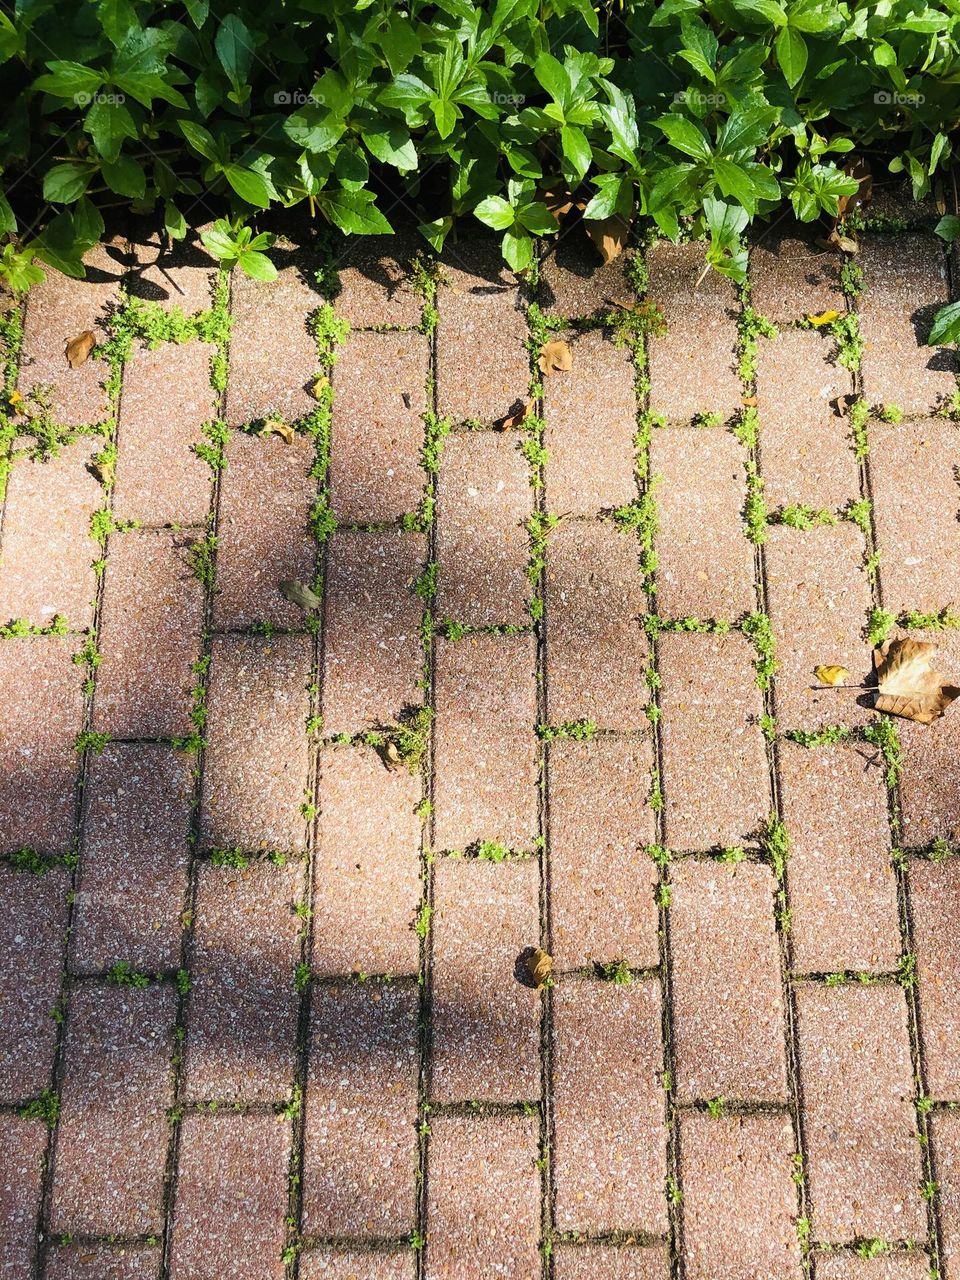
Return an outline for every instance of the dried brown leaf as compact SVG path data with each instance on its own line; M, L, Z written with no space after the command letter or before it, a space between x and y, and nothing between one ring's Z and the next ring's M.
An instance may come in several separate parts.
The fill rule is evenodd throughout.
M93 330L88 329L83 331L65 344L65 355L71 369L76 369L85 363L96 344L96 337Z
M292 426L288 424L281 419L275 418L268 418L258 433L261 437L275 434L279 436L288 444L292 443L295 437L295 432Z
M561 339L554 339L544 344L539 359L539 368L544 375L559 371L568 371L572 366L572 352L567 342Z
M585 207L585 201L576 199L568 190L558 192L548 191L543 192L541 196L543 202L558 223L571 209L576 208L582 211Z
M850 159L844 170L846 175L855 179L859 184L858 190L850 195L846 195L838 197L838 220L842 221L855 209L864 205L872 199L872 174L869 162L862 158Z
M537 946L526 959L528 971L538 990L544 986L553 971L554 964L552 956Z
M322 398L324 391L330 386L330 380L328 376L320 374L316 377L311 385L310 390L313 397L318 400Z
M308 586L296 580L287 579L280 582L279 587L280 593L289 601L305 611L311 611L319 608L322 602L320 597Z
M618 214L614 214L603 220L585 220L584 225L588 234L601 255L605 266L618 257L626 247L632 219L632 214L629 220Z
M507 430L520 426L532 415L534 406L533 401L528 399L524 401L516 401L508 414L494 423L494 428L499 431Z
M933 643L906 638L889 641L874 652L874 662L879 684L873 703L878 710L928 725L941 716L950 704L960 696L960 688L945 684L941 676L932 666L932 660L938 649Z
M378 751L386 768L392 770L398 770L405 767L405 761L399 750L397 743L389 738Z

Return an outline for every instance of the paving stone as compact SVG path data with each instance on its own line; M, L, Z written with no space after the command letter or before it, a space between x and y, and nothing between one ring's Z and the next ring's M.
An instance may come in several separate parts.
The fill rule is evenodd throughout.
M208 517L211 502L212 470L191 448L203 440L202 426L216 417L218 399L210 383L210 361L214 350L209 344L193 341L181 345L165 343L153 350L139 344L124 370L119 424L114 507L121 518L148 524L176 523L183 525L201 525Z
M865 1238L916 1239L926 1235L926 1213L919 1189L922 1175L920 1146L917 1141L906 1005L903 991L895 985L823 987L804 983L795 989L806 1167L814 1239L836 1243Z
M434 868L432 1039L432 1099L437 1102L533 1100L540 1097L540 1000L528 976L524 956L540 943L539 896L539 868L535 859L500 863L444 858Z
M655 814L649 803L653 754L650 743L603 736L590 743L559 739L549 746L550 873L552 953L559 969L624 959L634 968L648 968L659 964L659 913L655 903L656 867L643 848L656 842Z
M903 751L903 764L900 783L902 834L901 843L907 847L927 846L938 838L945 839L953 848L960 848L960 718L949 712L928 727L899 719L897 724ZM912 632L914 638L933 642L938 647L934 665L949 685L960 686L960 631Z
M549 535L546 557L547 679L547 713L551 724L584 718L602 727L635 728L646 723L647 688L643 674L650 650L641 620L647 609L636 538L605 522L563 524Z
M955 922L960 916L960 859L955 858L943 864L917 860L911 861L909 873L910 907L913 930L913 948L916 954L919 977L920 1021L927 1093L935 1099L960 1102L960 961L954 937Z
M299 1267L300 1280L415 1280L416 1270L416 1257L408 1248L404 1253L395 1252L329 1251L320 1247L300 1254Z
M327 551L322 706L325 734L353 734L376 725L394 723L405 708L421 704L424 696L417 683L423 678L424 657L420 634L423 606L415 587L428 555L424 535L388 529L381 533L342 531L332 534Z
M313 860L312 968L324 976L360 972L371 974L415 974L419 968L419 943L413 927L422 894L420 875L421 823L415 811L421 798L422 779L405 769L388 771L372 747L322 750L319 765L319 806L317 847Z
M185 887L190 853L189 842L193 786L190 758L163 745L110 743L100 756L92 755L84 793L85 816L71 936L71 968L76 972L103 972L122 959L140 970L155 971L174 968L179 964Z
M0 1115L0 1255L0 1275L12 1280L33 1275L37 1225L40 1207L42 1164L48 1136L46 1126L40 1120L29 1120L8 1113Z
M732 283L711 270L697 283L705 265L703 244L693 242L676 246L662 240L652 247L647 258L649 273L649 298L660 306L668 328L667 334L649 339L650 408L672 420L688 421L701 412L722 412L726 417L740 408L743 391L736 370L736 296Z
M526 523L532 515L533 503L528 463L519 450L515 433L465 432L452 436L445 442L440 473L436 544L436 558L439 568L436 608L438 616L474 625L508 623L521 625L529 622L528 603L531 588L527 573L530 550Z
M349 983L316 987L313 997L305 1119L304 1190L304 1231L309 1234L358 1238L409 1235L415 1222L417 1151L417 1045L418 989L411 985Z
M936 311L950 299L943 245L935 236L911 233L894 235L862 235L858 261L865 274L866 290L859 302L860 326L865 343L862 365L864 393L871 404L895 405L908 413L927 414L956 390L956 363L950 351L925 346Z
M221 1115L187 1115L182 1122L177 1186L172 1231L170 1266L171 1280L219 1280L227 1274L234 1280L281 1280L286 1271L281 1257L285 1239L285 1218L288 1208L288 1181L291 1139L289 1122L271 1115Z
M37 626L47 626L57 614L64 615L72 628L83 629L92 623L97 586L91 563L100 555L99 546L89 533L91 515L103 502L103 490L86 468L98 446L83 438L44 463L21 458L14 463L9 480L3 522L2 557L0 561L0 619L4 623L20 617Z
M862 567L864 544L862 532L850 522L834 526L823 526L805 531L784 527L770 528L765 557L769 612L778 667L774 682L776 712L779 730L818 730L834 724L861 725L870 718L872 697L823 687L813 673L819 664L841 665L850 671L849 684L864 684L872 670L871 652L863 636L871 601L867 579Z
M305 728L313 644L309 637L281 636L270 639L255 637L218 637L213 640L201 826L204 847L291 850L304 848L304 820L299 811L308 777L308 750Z
M169 984L145 988L84 984L72 991L67 1024L51 1197L50 1229L53 1233L133 1236L161 1231L164 1217L164 1175L170 1135L167 1111L173 1102L173 1081L170 1069L176 1002L175 992Z
M839 278L840 255L816 246L801 228L790 227L784 230L764 228L750 255L751 303L758 312L776 324L787 324L809 314L818 314L829 309L844 311L846 306Z
M627 351L616 347L612 341L595 332L566 336L572 352L572 369L546 377L544 386L545 444L549 455L545 467L546 507L555 513L593 514L631 502L637 497L634 440L637 429L637 409L634 385L634 371Z
M778 944L774 924L775 881L768 866L746 862L732 867L683 860L671 870L670 948L672 969L672 998L676 1088L681 1102L721 1097L743 1101L789 1101L785 1049L785 1015Z
M434 801L435 811L434 846L439 849L461 849L479 840L494 839L512 848L529 848L537 830L537 748L534 729L537 720L534 641L528 636L478 635L455 641L436 641L436 696ZM497 681L489 681L490 672L497 671Z
M909 610L936 612L960 601L960 481L956 464L960 451L960 433L955 423L918 421L892 426L879 424L871 428L870 470L880 562L881 585L884 606L898 615ZM922 501L917 490L922 477Z
M80 675L72 659L77 642L70 638L44 637L4 641L0 646L0 704L4 709L4 725L0 737L0 853L29 846L45 852L67 853L73 841L75 826L75 784L79 762L73 743L81 727L83 705Z
M280 582L293 579L309 585L314 579L318 550L309 522L318 482L310 475L315 449L307 436L297 435L289 445L276 433L262 438L234 432L227 446L227 467L223 474L220 493L213 616L216 629L240 628L262 621L294 630L303 626L304 612L280 595Z
M935 225L940 215L935 197L932 191L920 201L914 201L912 193L912 183L907 175L889 177L878 174L873 183L871 200L863 211L867 218L891 219L904 226L922 223L931 226Z
M938 1201L941 1243L941 1263L944 1280L956 1280L960 1275L960 1112L938 1111L930 1117L934 1171L938 1186Z
M337 261L340 289L334 301L336 312L354 328L390 325L416 327L421 321L422 299L415 289L411 280L414 258L425 245L418 233L399 230L394 236L346 236L338 250Z
M736 618L753 610L755 601L753 549L746 536L742 515L746 494L745 452L739 441L725 430L669 429L654 432L651 448L651 475L660 478L654 490L659 527L655 543L658 560L656 608L664 617Z
M760 429L761 466L767 506L772 512L797 503L818 510L836 511L860 496L858 466L852 443L849 420L840 414L834 402L851 391L851 374L835 360L835 341L820 331L783 330L775 341L761 341L757 362L757 394Z
M238 272L232 280L232 328L230 342L230 365L226 399L226 415L230 425L242 424L274 414L290 422L308 414L317 406L308 389L316 373L318 364L315 340L307 327L310 316L325 302L312 280L317 265L315 253L293 251L284 253L290 262L282 266L276 281L255 281Z
M672 849L697 850L731 846L755 837L770 812L769 780L763 740L757 723L763 708L753 669L755 649L742 635L665 634L659 642L666 839Z
M107 1245L73 1244L52 1247L48 1252L44 1280L157 1280L162 1256L160 1247L145 1245Z
M52 1012L59 998L66 937L68 876L63 868L52 869L39 876L0 865L0 1030L0 1102L18 1103L37 1096L49 1086L57 1034Z
M554 1027L554 1144L552 1153L556 1185L555 1226L562 1231L576 1230L597 1234L618 1230L664 1232L667 1226L665 1191L666 1155L665 1096L662 1085L663 1058L660 985L655 979L623 985L594 980L566 981L555 988L553 1001Z
M797 1213L797 1192L791 1178L795 1148L792 1126L787 1115L759 1114L715 1117L702 1113L687 1113L680 1119L680 1162L685 1276L690 1280L739 1280L762 1275L764 1280L799 1280L803 1273L794 1219Z
M427 338L417 333L353 333L348 337L333 369L332 448L329 474L331 510L338 521L364 523L393 520L418 507L425 479L420 456L424 441L423 412L428 408L425 391L429 357Z
M427 1193L427 1247L424 1262L424 1280L471 1280L475 1277L493 1275L508 1280L528 1280L540 1274L540 1176L535 1164L538 1154L538 1119L514 1115L468 1116L444 1115L431 1120Z
M873 1258L864 1258L852 1253L821 1252L813 1255L813 1280L930 1280L930 1262L927 1254L917 1252L890 1254Z
M289 1097L294 1074L299 998L294 985L295 968L300 958L299 938L302 922L294 913L294 904L305 899L304 867L295 861L279 867L266 860L251 862L244 870L204 863L199 872L195 911L185 1061L185 1096L192 1101L216 1100L272 1103Z
M554 1252L554 1280L669 1280L670 1266L666 1248L660 1245L608 1244L561 1244Z
M83 259L87 269L86 279L72 279L51 268L45 268L46 279L31 288L25 313L23 342L17 390L26 397L33 388L42 387L49 393L53 416L59 425L72 426L98 423L107 417L110 405L103 384L110 372L105 361L93 355L77 369L71 369L65 355L66 344L88 329L94 332L98 345L108 339L106 324L108 305L118 299L118 287L125 268L125 246L120 240L95 246Z
M189 564L191 537L165 530L134 530L112 539L104 589L99 638L102 665L97 673L94 712L95 727L115 737L172 737L186 735L190 730L191 689L195 683L194 665L200 656L204 614L204 590Z
M444 256L444 282L438 291L439 319L436 335L436 355L440 412L457 423L472 418L487 424L506 415L516 400L525 398L530 378L530 364L526 344L528 332L520 295L512 274L503 266L493 239L481 235L470 241L447 247Z
M134 237L131 247L134 268L125 283L129 296L155 303L167 311L178 306L187 316L210 309L213 303L213 293L218 265L199 240L199 232L207 228L197 228L188 239L174 242L168 249L163 246L161 234L145 225Z
M864 744L828 745L809 749L783 742L779 756L781 813L791 841L787 877L792 917L791 928L792 966L800 973L823 973L845 971L890 971L896 968L901 948L896 883L891 862L886 792L881 767L871 763L876 751Z
M627 250L606 266L582 226L563 230L542 260L540 278L540 305L549 313L566 319L592 316L598 312L609 310L612 302L633 302L636 293L629 273L634 251Z

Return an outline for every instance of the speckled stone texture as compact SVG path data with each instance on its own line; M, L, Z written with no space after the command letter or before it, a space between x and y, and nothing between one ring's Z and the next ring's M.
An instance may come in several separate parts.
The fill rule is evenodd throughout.
M0 870L0 1102L18 1104L40 1094L50 1083L56 1040L56 1025L50 1012L60 996L63 958L66 940L68 875L61 867L38 876L1 865Z
M825 745L810 749L782 742L779 755L781 813L791 842L787 878L791 911L792 969L802 973L826 973L850 970L888 973L896 968L901 948L896 883L891 862L886 789L875 749L864 743Z
M870 404L896 405L907 413L928 414L956 390L956 357L947 350L928 347L926 343L936 311L950 299L943 242L930 234L872 235L862 235L858 261L864 272L866 289L859 303L860 326L865 345L862 363L863 392Z
M662 737L666 837L668 845L677 850L702 850L733 845L755 838L770 812L769 778L763 742L758 723L763 707L753 672L754 648L742 635L665 634L659 641L659 672L661 677Z
M337 358L332 377L333 397L331 455L329 475L331 508L338 522L368 523L395 519L417 507L425 484L420 455L424 440L423 412L428 408L426 394L429 348L424 335L404 333L350 333Z
M423 614L423 602L417 597L416 586L427 556L427 541L421 534L387 530L381 533L343 531L332 534L327 550L322 707L325 734L353 734L376 726L396 722L405 708L421 704L424 695L417 685L423 674L424 660L419 629Z
M334 1251L321 1248L315 1248L300 1254L299 1271L300 1280L416 1280L416 1257L408 1248L403 1252L340 1250Z
M660 1245L570 1243L556 1246L554 1252L554 1280L668 1280L670 1273L669 1261L666 1248Z
M313 858L312 968L324 976L359 972L370 974L415 974L419 967L419 941L413 927L422 894L420 875L421 825L415 810L421 798L422 778L406 769L388 770L373 747L326 749L320 755L317 848Z
M189 526L202 524L210 512L212 476L209 466L191 448L204 439L201 427L216 416L217 397L210 384L210 360L214 349L207 344L193 341L180 345L166 343L152 350L138 344L124 370L120 411L114 506L119 518L153 524L171 522Z
M305 844L305 822L298 808L304 800L308 773L308 757L305 724L313 647L309 637L281 636L270 639L255 637L218 637L213 641L206 737L208 742L201 812L201 838L205 847L281 850L300 850Z
M861 1257L854 1253L835 1253L823 1252L813 1254L813 1280L930 1280L930 1262L928 1256L921 1252L900 1253L872 1258Z
M218 629L241 628L261 621L292 629L303 628L304 612L280 594L279 586L283 580L296 580L308 585L314 580L318 549L309 525L311 509L317 493L317 481L309 474L315 458L311 439L298 434L290 444L274 433L262 438L234 432L227 446L227 467L224 471L220 494L213 621Z
M370 1238L408 1235L415 1223L417 1148L417 1032L418 992L415 984L384 984L372 982L318 986L314 991L310 1033L310 1060L306 1096L303 1190L304 1231L310 1235Z
M607 522L575 522L561 525L549 534L546 556L546 629L547 712L550 723L557 725L569 720L590 719L601 727L636 728L644 725L648 691L643 675L649 650L641 619L646 611L646 598L639 563L639 544L634 536Z
M655 814L649 803L653 754L650 742L603 737L589 743L561 739L548 746L552 952L559 968L624 959L634 968L652 968L659 963L658 935L659 917L655 901L656 866L643 849L656 841Z
M92 356L77 369L71 369L65 355L66 344L86 330L93 330L98 344L107 341L106 321L109 304L117 300L119 283L126 267L126 244L118 240L96 246L85 255L86 279L77 280L45 267L46 280L31 288L25 314L21 365L17 388L25 396L38 385L50 391L54 419L60 424L70 426L98 423L106 417L110 406L102 384L110 373L105 361Z
M115 536L105 580L99 634L102 663L97 675L94 720L95 729L119 738L150 738L183 736L190 732L191 689L195 682L193 667L200 655L204 613L204 591L189 563L191 537L166 530L134 530Z
M607 311L613 302L632 304L635 297L633 284L630 277L630 266L635 251L627 250L604 266L601 256L580 225L570 229L562 228L555 244L551 244L542 260L539 287L539 303L546 312L567 319L592 316L599 311Z
M139 970L157 971L179 965L185 888L190 849L189 838L193 785L191 761L185 755L163 745L110 743L101 756L91 756L84 794L85 812L71 936L70 961L74 973L105 971L118 961L127 961Z
M672 973L673 1039L677 1096L681 1102L721 1097L739 1101L788 1101L783 997L778 944L774 926L775 881L769 867L747 862L732 867L686 860L671 868L670 948Z
M651 447L650 475L656 478L653 492L659 526L654 545L658 556L656 611L665 617L737 618L755 608L753 548L746 537L742 514L746 493L745 451L736 437L721 429L670 429L654 431Z
M906 1002L902 989L895 985L825 987L801 983L796 989L805 1163L814 1238L822 1242L841 1243L863 1238L916 1239L926 1235L926 1213L919 1189L922 1178L920 1145L917 1141L913 1075L909 1049Z
M571 370L549 374L544 380L545 445L548 451L545 473L547 509L556 514L567 513L591 515L629 503L637 497L634 469L634 442L637 412L633 369L628 353L595 331L576 336L570 333L559 335L569 343L573 360Z
M80 761L73 744L82 724L82 677L72 659L79 643L72 638L44 637L0 642L0 700L4 721L0 742L0 853L28 846L46 852L66 853L72 844L76 823L74 787Z
M230 425L238 425L275 414L290 422L307 414L317 406L308 389L317 370L316 344L308 328L309 317L325 302L313 278L319 263L315 254L291 252L281 243L277 260L284 259L277 281L255 281L238 272L233 276L231 306L233 321L230 342L230 363L225 412Z
M622 985L590 979L564 982L554 989L554 1144L552 1152L556 1185L555 1228L599 1234L621 1229L654 1233L666 1231L666 1140L660 983L653 979Z
M173 1084L170 1070L176 995L169 984L140 988L87 983L71 992L60 1095L61 1107L54 1153L50 1219L52 1233L133 1236L162 1231L164 1173L171 1130L165 1113L173 1102Z
M36 1250L36 1230L40 1207L42 1162L48 1138L46 1126L40 1120L28 1120L9 1113L0 1114L0 1232L0 1274L13 1280L32 1275Z
M691 1280L743 1280L762 1275L764 1280L799 1280L803 1273L794 1219L797 1215L797 1191L791 1179L794 1135L787 1115L760 1114L713 1117L704 1113L687 1113L680 1119L680 1168L685 1274Z
M497 259L492 239L480 234L469 241L448 245L443 256L443 281L438 291L439 319L436 335L439 411L456 422L475 419L487 424L506 415L515 401L525 396L530 379L530 362L526 346L527 326L515 277Z
M850 670L849 684L865 684L872 671L871 651L863 635L871 602L868 582L862 566L865 551L863 535L855 525L846 521L836 526L821 526L807 531L784 527L770 528L765 557L769 612L778 666L774 679L775 706L779 730L818 730L833 724L861 725L870 718L872 699L862 691L846 691L824 687L813 673L818 664L840 665Z
M901 720L897 722L904 758L900 782L902 830L901 843L908 848L930 845L936 838L945 839L955 850L960 849L960 714L959 703L929 727ZM934 665L946 682L956 687L960 685L960 631L939 631L935 632L911 632L914 638L933 642L938 647Z
M522 438L515 433L467 432L458 433L445 441L438 491L436 550L439 573L435 608L438 615L472 625L511 624L522 625L529 622L528 603L531 587L527 574L530 549L526 523L534 511L529 465L519 449Z
M280 1280L286 1272L281 1257L285 1239L285 1219L288 1209L288 1180L291 1139L289 1122L274 1115L197 1114L185 1116L181 1126L179 1173L174 1206L169 1273L172 1280L222 1280L226 1274L233 1280Z
M960 917L960 859L954 858L942 865L917 859L910 862L909 881L913 947L916 954L919 977L920 1022L927 1093L935 1099L960 1102L960 958L952 936L954 922Z
M764 226L752 248L750 257L751 303L758 312L776 324L786 324L808 314L817 314L829 309L844 311L846 307L839 280L840 254L816 246L808 231L790 225L784 230Z
M436 641L436 697L434 795L434 848L462 849L478 840L491 839L517 849L529 849L537 831L538 796L536 790L537 770L535 660L535 642L528 636L476 635L456 641Z
M506 1280L528 1280L540 1274L540 1175L534 1163L540 1154L537 1118L514 1115L444 1116L432 1119L427 1187L427 1247L424 1260L424 1280L468 1280L494 1274Z
M293 1079L299 999L294 987L294 970L300 958L299 937L301 923L293 906L304 898L305 881L303 865L294 861L278 867L268 860L255 860L243 870L206 864L200 868L195 905L185 1060L185 1095L190 1101L277 1102L289 1097Z
M702 245L694 242L678 245L659 241L648 254L649 278L648 298L659 305L669 329L665 335L649 339L650 408L672 420L688 421L701 412L722 412L726 417L741 407L742 388L736 370L736 295L732 283L711 270L698 282L705 265Z
M181 241L175 241L168 249L163 247L161 234L148 225L140 229L131 247L132 270L124 282L129 296L156 303L167 310L179 307L187 316L212 307L217 265L200 240L200 234L206 227L198 228Z
M48 1252L44 1280L157 1280L161 1261L161 1250L159 1246L134 1244L112 1245L69 1244L52 1246Z
M420 323L422 302L412 283L412 270L415 256L427 247L418 232L398 230L396 235L345 237L336 249L336 263L340 288L334 300L335 310L354 328L381 326L415 327Z
M439 1102L532 1100L540 1097L540 1001L526 967L525 956L540 943L539 898L539 870L534 858L496 864L487 861L444 858L434 869L432 1047L432 1097Z
M13 464L7 490L0 561L0 624L21 617L36 626L47 626L57 614L64 616L72 628L83 629L91 624L97 587L91 564L100 553L98 544L89 534L91 514L104 503L104 492L87 468L98 446L84 437L45 462L20 459Z
M943 1111L934 1113L930 1120L934 1174L938 1183L938 1199L941 1235L941 1258L944 1280L956 1280L960 1275L960 1113Z
M835 512L859 496L858 466L852 443L849 419L839 413L838 398L852 392L851 374L836 361L836 344L830 336L818 331L783 330L775 341L761 340L757 360L757 395L760 424L760 452L766 504L772 512L794 503Z
M881 553L881 586L884 606L898 615L908 610L935 612L960 602L960 430L956 423L942 420L906 422L895 426L878 424L871 428L870 471L878 545Z

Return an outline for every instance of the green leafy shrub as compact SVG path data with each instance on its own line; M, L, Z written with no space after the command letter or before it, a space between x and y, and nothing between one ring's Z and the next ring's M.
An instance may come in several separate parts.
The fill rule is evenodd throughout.
M736 279L743 278L742 232L749 219L770 215L787 201L801 220L838 215L838 200L857 188L842 166L852 148L885 152L892 171L907 173L919 198L952 154L950 136L960 117L960 11L953 0L662 0L437 0L240 0L222 17L204 0L184 0L183 8L152 0L22 0L0 11L0 53L5 85L0 129L0 278L22 290L39 278L34 258L79 276L82 254L103 235L102 209L119 203L161 217L171 238L184 237L188 223L220 218L205 242L214 255L263 279L271 276L268 233L254 234L245 223L258 211L306 203L310 213L350 234L389 232L387 215L399 195L418 211L422 234L439 249L459 217L474 216L502 233L505 260L520 271L532 263L532 237L555 231L554 201L570 192L588 220L651 218L662 235L706 234L709 264Z

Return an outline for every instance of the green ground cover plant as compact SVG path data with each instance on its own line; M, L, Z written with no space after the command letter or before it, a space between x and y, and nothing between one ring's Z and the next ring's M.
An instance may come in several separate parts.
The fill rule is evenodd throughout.
M460 219L478 219L501 234L505 260L518 272L532 267L535 237L555 234L557 206L572 200L587 221L607 229L647 218L665 236L704 235L711 267L742 280L746 224L789 206L801 220L834 219L858 183L845 169L854 150L878 168L907 173L919 198L951 160L951 133L960 121L960 11L952 0L622 0L437 0L238 0L226 13L201 0L174 6L155 0L20 0L0 12L0 57L6 90L0 114L0 278L17 291L39 279L43 263L79 277L83 253L104 234L104 213L117 205L160 217L170 238L184 237L189 225L217 219L203 239L217 258L258 278L272 278L271 233L257 222L268 209L305 204L316 218L351 234L387 233L398 197L417 213L424 236L439 250Z

